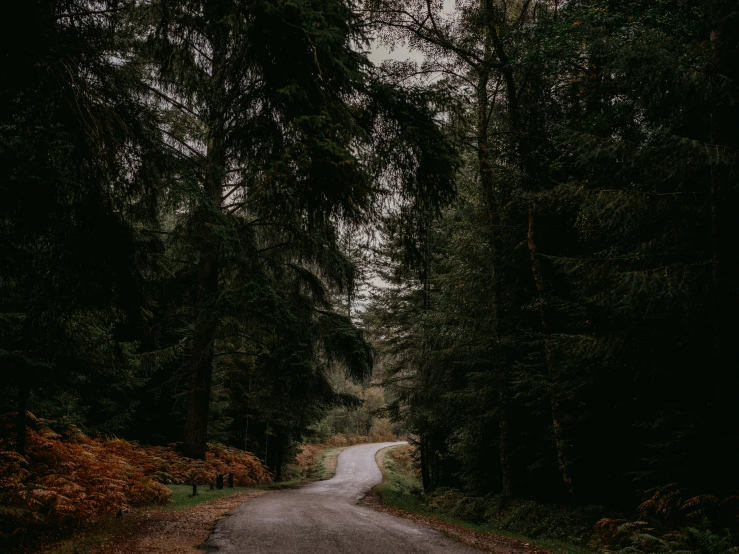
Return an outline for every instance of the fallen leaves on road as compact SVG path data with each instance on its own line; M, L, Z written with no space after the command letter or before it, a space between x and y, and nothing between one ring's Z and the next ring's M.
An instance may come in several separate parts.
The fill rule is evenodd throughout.
M497 554L552 554L548 551L540 549L521 541L477 531L457 525L441 521L429 516L411 513L388 506L383 503L380 495L371 490L364 498L361 504L374 510L409 520L423 526L440 532L473 548L487 552L493 552Z

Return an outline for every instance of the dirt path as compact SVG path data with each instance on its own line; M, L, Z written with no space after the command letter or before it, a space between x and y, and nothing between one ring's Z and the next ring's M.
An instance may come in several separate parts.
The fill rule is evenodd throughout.
M263 495L269 491L253 490L239 493L201 504L177 512L153 512L147 513L126 524L124 529L109 543L96 549L95 553L145 554L202 554L202 550L198 548L213 530L214 522L245 502Z
M326 553L376 554L386 552L421 553L473 553L472 549L448 538L442 534L423 525L357 505L371 487L380 482L381 474L375 462L374 455L379 449L399 443L381 443L355 446L340 453L336 475L333 479L312 484L301 489L276 492L246 503L234 511L217 525L215 531L204 545L207 551L221 554L262 553Z

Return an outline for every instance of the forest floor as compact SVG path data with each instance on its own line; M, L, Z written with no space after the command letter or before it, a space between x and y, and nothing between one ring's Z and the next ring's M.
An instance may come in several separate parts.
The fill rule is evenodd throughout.
M400 447L380 450L376 455L376 461L383 474L383 481L369 492L362 501L361 505L398 517L404 518L437 531L477 550L499 554L547 554L551 553L572 554L589 554L590 550L558 541L542 539L533 539L503 530L475 524L452 517L442 513L434 513L434 509L420 501L417 493L420 489L420 482L410 462L408 447Z
M190 496L191 486L177 485L168 487L173 491L172 502L164 506L155 506L130 512L121 518L110 518L89 526L65 540L34 550L46 554L189 554L202 553L200 546L211 533L216 523L234 509L246 502L275 490L298 487L311 481L330 478L336 471L338 455L344 448L333 447L321 450L310 471L314 478L247 487L217 490L210 490L203 487L197 497Z
M84 552L114 554L136 554L140 553L159 554L194 554L203 552L198 548L210 534L216 522L232 510L247 501L267 493L267 490L250 489L239 491L231 495L213 499L178 511L149 511L136 513L126 518L112 528L105 526L60 545L49 551L55 554L75 554Z

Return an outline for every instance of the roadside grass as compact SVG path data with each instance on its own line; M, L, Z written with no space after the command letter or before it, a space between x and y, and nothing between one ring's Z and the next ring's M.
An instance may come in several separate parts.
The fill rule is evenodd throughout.
M558 540L536 537L535 538L490 525L470 522L440 510L426 502L418 473L414 466L410 453L410 446L387 447L376 454L376 459L383 475L383 481L374 488L386 505L406 512L424 516L479 532L490 534L523 542L537 548L561 554L592 554L593 551L581 545Z
M329 479L333 477L336 471L338 462L338 455L348 447L335 447L333 448L329 448L323 451L320 457L318 467L313 475L312 480L316 481Z
M268 488L290 488L311 482L329 479L335 474L339 454L349 446L335 446L323 444L309 444L304 448L308 451L308 455L299 455L299 463L289 464L286 468L285 473L289 478L289 480L276 483L265 486Z
M257 488L265 488L269 485L264 485L248 487L240 487L217 489L210 490L208 486L198 486L198 492L197 496L192 496L192 486L188 485L167 485L173 494L170 498L170 503L159 506L148 506L141 511L160 511L169 512L182 510L208 501L233 495L243 491L250 490Z

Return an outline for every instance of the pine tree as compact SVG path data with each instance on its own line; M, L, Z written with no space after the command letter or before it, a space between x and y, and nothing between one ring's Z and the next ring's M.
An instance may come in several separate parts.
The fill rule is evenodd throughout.
M2 141L0 145L0 224L3 273L0 281L1 349L2 364L18 392L18 451L23 452L25 411L30 393L49 383L63 384L76 369L72 351L100 357L104 367L111 368L124 361L115 352L115 342L131 339L124 330L141 324L143 281L135 258L148 249L147 241L134 233L133 222L150 221L157 189L155 177L162 160L153 114L142 99L141 67L134 53L137 36L116 2L102 2L93 10L87 1L22 3L20 19L5 18L3 29L3 69L7 77L0 86ZM97 335L103 344L88 342L88 334Z
M357 223L368 215L374 197L386 193L375 184L391 167L400 188L410 194L435 193L446 187L449 155L443 142L428 142L439 134L425 106L375 79L366 58L353 45L365 43L356 16L346 2L305 2L294 3L189 2L175 6L167 2L155 3L141 16L154 22L149 43L153 58L160 61L152 86L172 120L163 130L172 139L171 145L193 167L183 173L185 181L195 186L185 193L187 241L197 253L192 295L194 324L184 450L191 457L204 457L214 349L224 295L223 281L230 278L243 292L264 263L268 272L293 271L304 285L320 287L320 277L340 287L352 286L352 271L337 253L338 222ZM418 135L406 136L407 131L385 123L414 124ZM387 158L379 147L397 147ZM259 299L241 298L247 306Z

